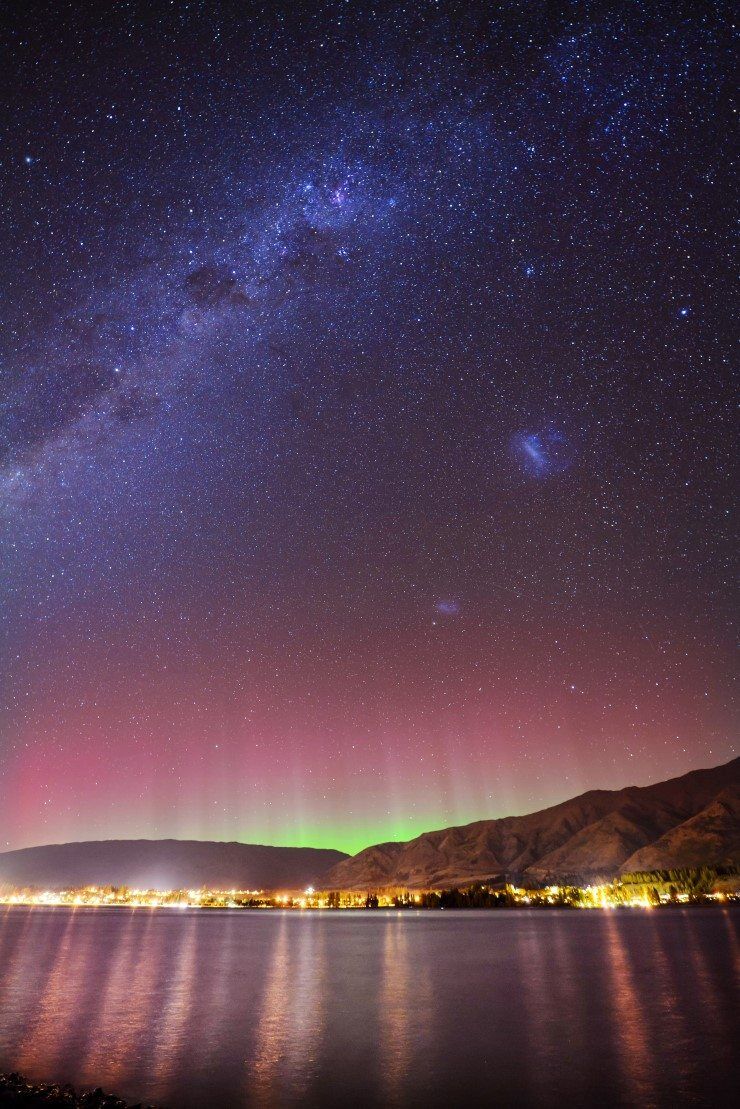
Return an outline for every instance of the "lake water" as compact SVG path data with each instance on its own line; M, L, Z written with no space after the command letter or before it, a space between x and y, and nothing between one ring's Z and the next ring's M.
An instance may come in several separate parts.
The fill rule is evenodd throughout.
M719 908L605 912L559 911L289 913L237 911L0 908L0 1070L17 1069L34 1078L101 1086L128 1099L150 1101L177 1109L283 1105L414 1106L508 1105L523 1106L730 1104L737 1085L739 911Z

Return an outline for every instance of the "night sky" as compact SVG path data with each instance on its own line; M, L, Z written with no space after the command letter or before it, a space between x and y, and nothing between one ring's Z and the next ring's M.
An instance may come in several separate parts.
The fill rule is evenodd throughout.
M355 848L453 823L534 810L590 788L649 783L736 755L731 679L734 666L730 247L731 5L691 3L270 3L16 4L3 9L1 77L0 458L0 848L91 838L175 836Z

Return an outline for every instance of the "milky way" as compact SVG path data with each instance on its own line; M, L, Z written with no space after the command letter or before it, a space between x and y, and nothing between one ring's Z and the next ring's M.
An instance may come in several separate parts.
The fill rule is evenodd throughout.
M731 58L728 5L630 4L388 5L294 4L156 9L4 13L4 262L0 276L2 415L0 450L1 559L0 846L115 835L188 835L352 847L458 821L534 808L585 788L654 780L733 755L732 612L729 153Z

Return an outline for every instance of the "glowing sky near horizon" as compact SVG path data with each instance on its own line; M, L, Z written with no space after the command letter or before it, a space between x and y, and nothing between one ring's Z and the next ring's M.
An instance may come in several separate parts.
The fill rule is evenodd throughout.
M734 700L730 198L728 174L732 64L729 5L630 4L395 5L280 3L265 5L118 5L114 11L51 7L3 12L3 265L0 271L0 849L87 838L178 836L356 848L454 823L533 810L590 788L649 783L737 754Z

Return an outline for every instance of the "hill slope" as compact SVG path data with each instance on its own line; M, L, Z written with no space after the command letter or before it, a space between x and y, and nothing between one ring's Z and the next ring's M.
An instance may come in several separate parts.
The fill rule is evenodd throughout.
M0 885L41 887L55 889L88 885L127 885L134 888L174 889L207 887L219 889L301 889L321 881L331 866L348 857L336 850L249 845L235 842L210 842L179 840L107 840L34 847L0 854Z
M480 821L464 826L426 833L407 843L389 843L373 846L337 864L327 877L331 887L360 889L395 885L413 888L449 886L506 875L536 882L569 878L584 880L637 869L723 863L740 859L740 832L738 822L738 791L740 787L740 758L718 768L699 770L649 787L629 787L616 791L591 791L551 808L528 815Z
M136 888L302 889L309 885L359 890L391 886L414 888L451 886L504 876L539 883L569 879L583 881L630 871L740 862L740 758L723 766L695 772L648 787L630 787L615 791L592 791L534 814L483 821L428 833L406 843L384 843L367 848L354 857L332 850L177 840L117 840L61 844L0 853L0 886L58 888L88 885L126 885Z

